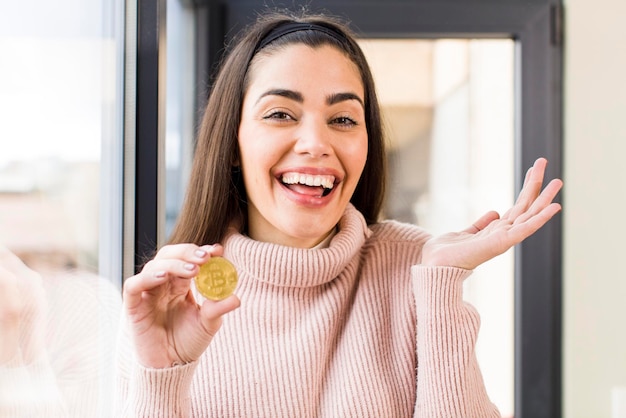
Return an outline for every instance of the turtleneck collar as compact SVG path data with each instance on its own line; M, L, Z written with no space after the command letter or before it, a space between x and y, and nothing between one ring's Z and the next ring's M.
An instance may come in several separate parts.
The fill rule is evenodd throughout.
M240 275L250 276L254 279L277 286L286 287L309 287L321 285L334 279L343 270L359 251L371 233L363 217L352 204L349 204L338 224L337 232L327 248L315 249L302 249L264 242L256 241L238 232L232 232L224 240L224 257L234 263Z

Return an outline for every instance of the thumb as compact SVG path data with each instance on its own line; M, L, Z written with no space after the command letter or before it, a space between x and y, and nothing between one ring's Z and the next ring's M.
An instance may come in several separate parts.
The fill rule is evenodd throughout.
M220 328L222 321L222 316L234 310L240 306L240 300L236 295L232 295L220 301L206 300L204 301L201 307L201 315L203 324L211 336L214 336Z
M500 218L500 215L495 211L489 211L482 216L469 227L462 232L468 233L475 234L486 228L491 222Z

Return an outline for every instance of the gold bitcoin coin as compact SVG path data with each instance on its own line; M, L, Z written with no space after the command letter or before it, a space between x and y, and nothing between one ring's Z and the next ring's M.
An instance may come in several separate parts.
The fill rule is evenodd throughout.
M230 296L233 292L237 284L238 278L236 269L229 261L222 257L211 257L206 263L201 266L198 274L195 278L195 282L198 289L202 295L209 299L218 301Z

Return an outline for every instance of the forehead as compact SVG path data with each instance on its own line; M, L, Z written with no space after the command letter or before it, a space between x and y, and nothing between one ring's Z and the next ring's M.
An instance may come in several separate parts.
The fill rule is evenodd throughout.
M339 90L353 91L363 97L364 88L359 68L344 52L331 45L312 47L302 44L290 44L274 49L263 50L257 54L251 63L249 73L248 92L271 87L281 87L302 90L312 89L321 92L333 92Z

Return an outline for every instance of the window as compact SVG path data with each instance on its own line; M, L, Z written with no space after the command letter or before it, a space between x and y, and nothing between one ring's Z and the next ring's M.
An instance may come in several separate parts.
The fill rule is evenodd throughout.
M33 354L45 366L31 374L13 375L0 364L0 392L24 395L2 400L23 401L21 414L40 417L42 409L62 407L72 416L99 416L108 412L111 405L113 360L111 345L116 335L120 309L122 166L124 5L121 0L80 2L71 1L49 2L39 0L32 2L3 2L0 7L0 112L2 119L0 126L0 244L41 276L41 282L29 280L25 270L11 270L19 282L18 303L35 301L39 320L29 323L26 332L43 339L44 345ZM45 398L38 389L47 370L52 372L50 383L58 392L48 391ZM20 344L21 357L14 357L14 371L31 364L24 354L28 348ZM94 396L76 397L72 395L76 381ZM1 385L4 378L11 380L8 386Z
M166 226L165 237L169 236L181 206L191 166L195 134L194 126L195 122L194 117L196 113L194 109L196 93L194 89L195 71L195 28L194 9L183 5L180 0L167 0L167 78L165 155L166 177Z
M3 57L0 73L0 110L3 116L0 132L3 144L0 160L1 243L25 258L57 268L77 268L95 273L100 272L100 251L112 243L99 244L111 221L112 214L99 204L119 208L119 197L110 194L120 176L112 173L119 170L121 162L121 66L122 61L120 4L101 1L84 3L77 10L72 1L53 5L40 1L26 5L16 2L3 3L0 33L0 51Z
M418 224L435 235L464 229L488 210L496 208L502 212L512 206L514 193L513 163L514 141L514 41L507 39L362 39L360 43L372 68L382 109L388 142L390 181L385 217ZM465 284L465 298L481 312L481 329L477 347L477 354L489 396L505 417L514 415L514 308L514 255L511 251L478 268Z

